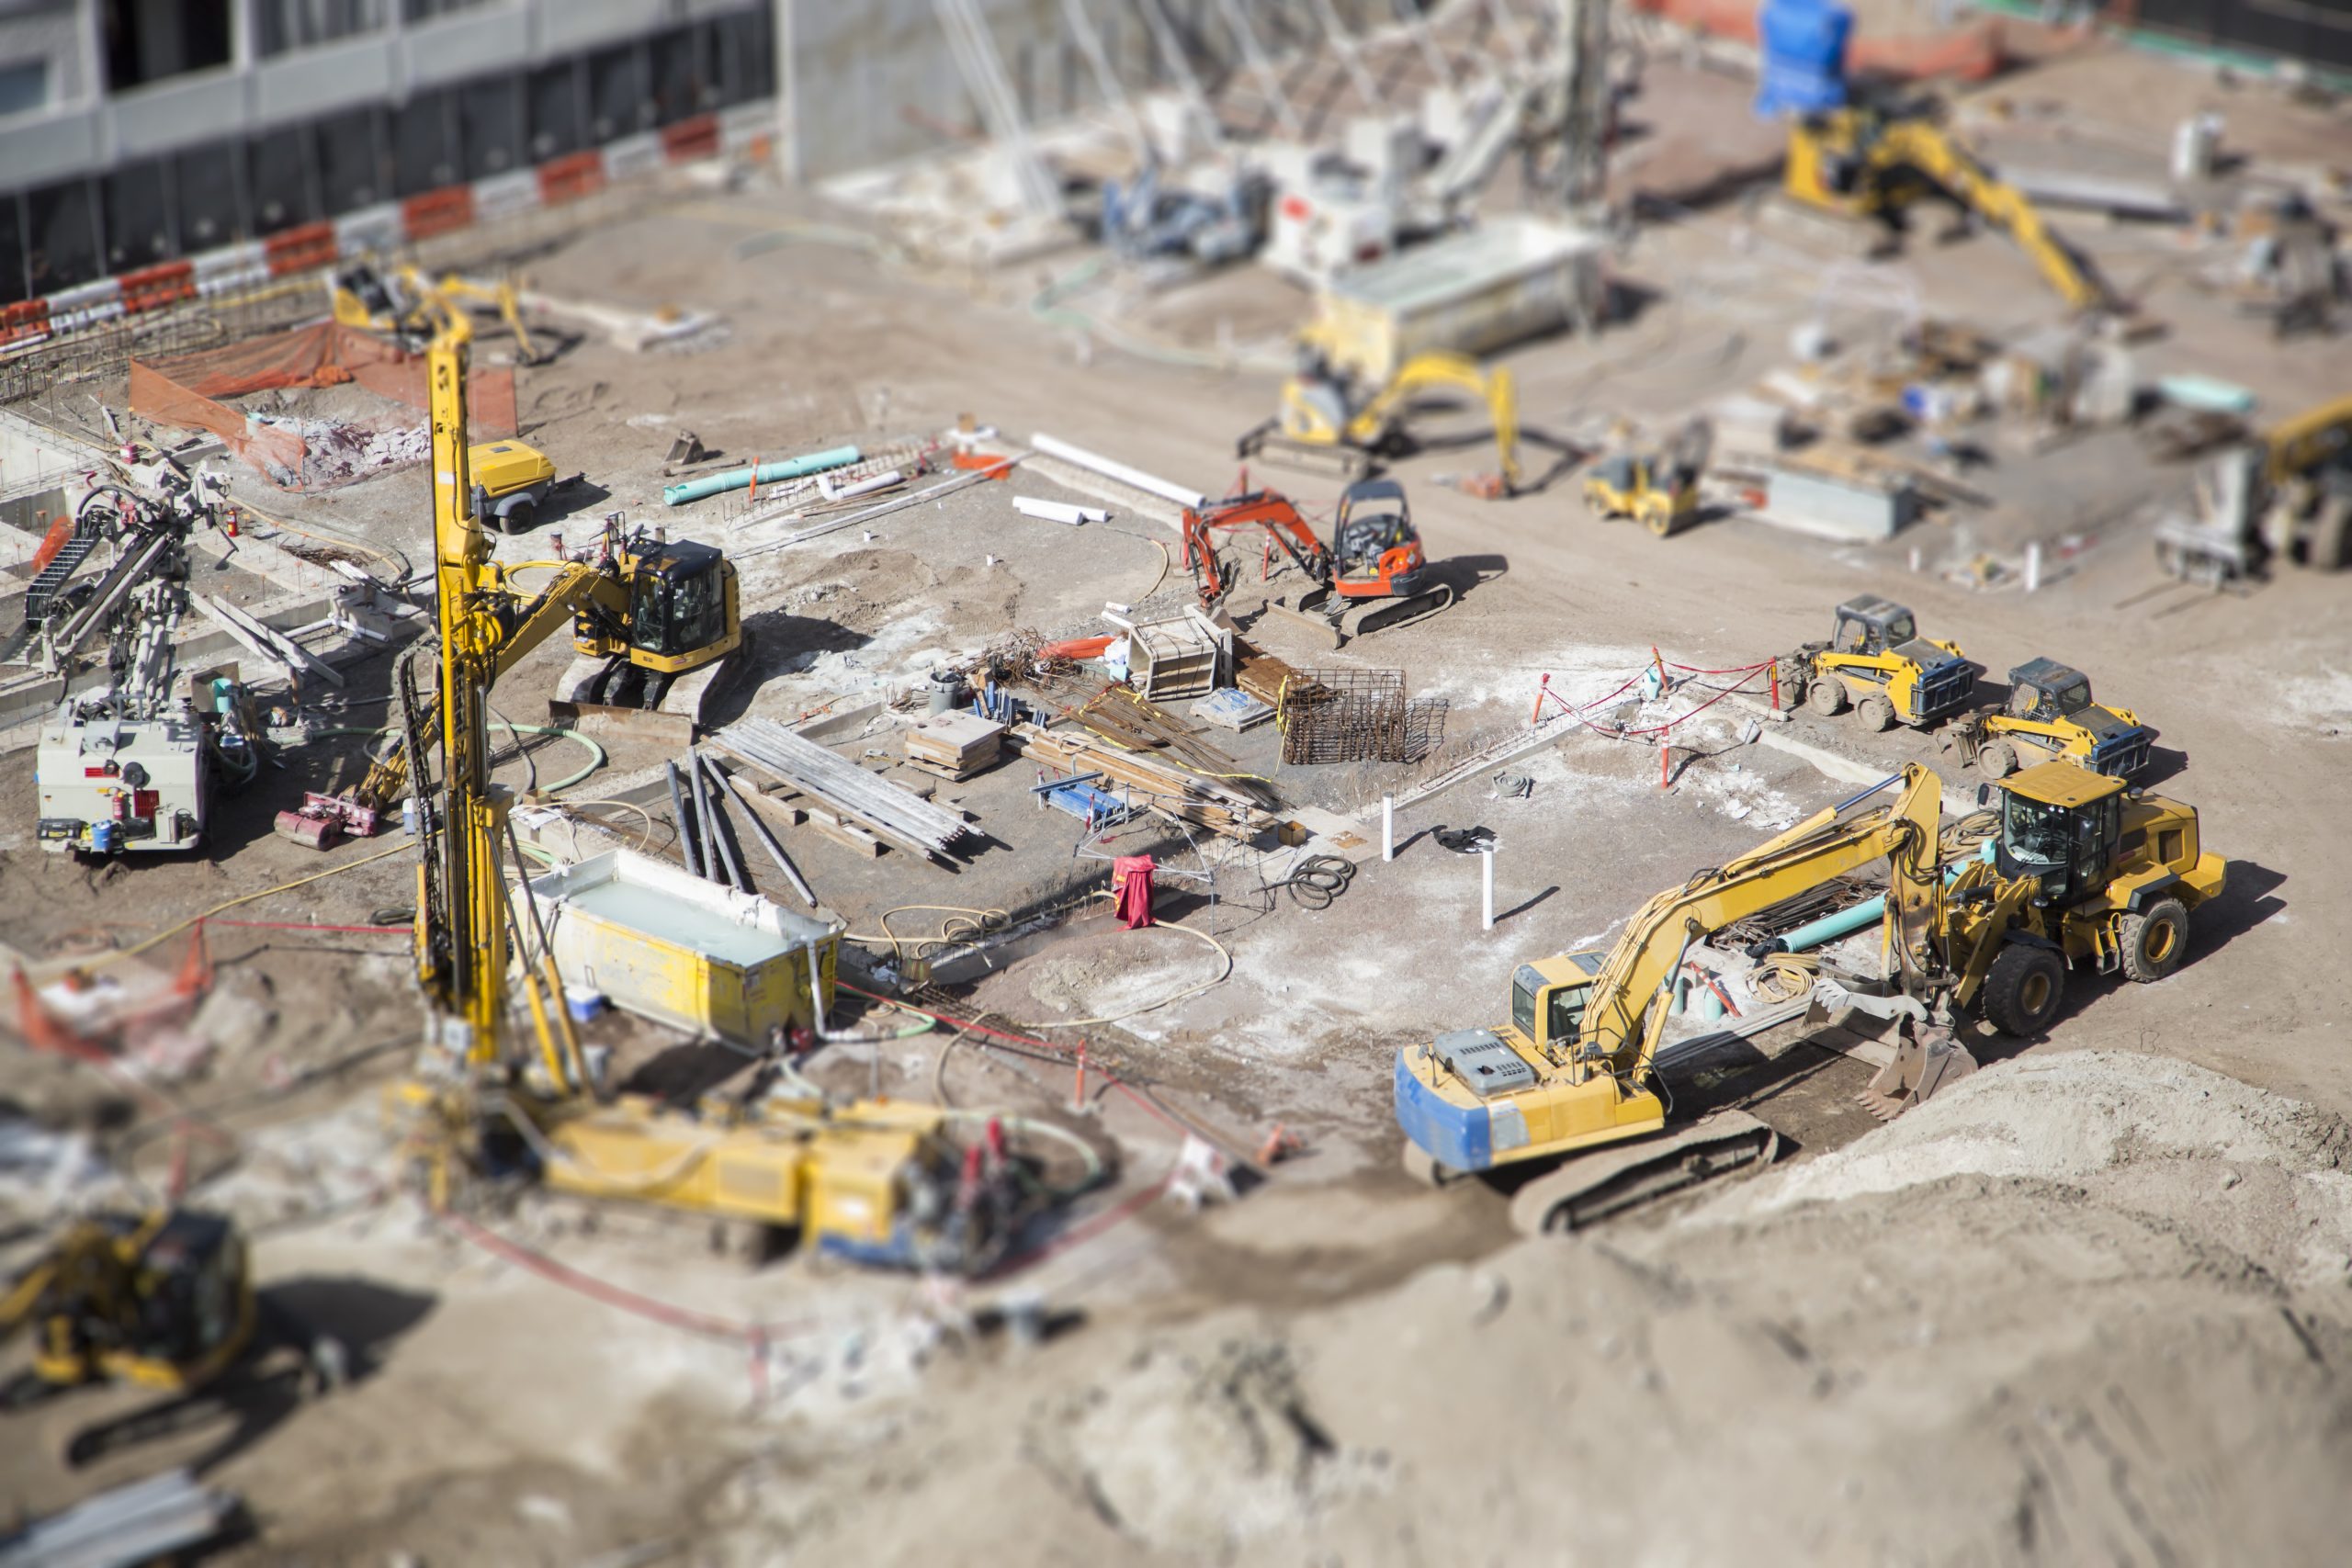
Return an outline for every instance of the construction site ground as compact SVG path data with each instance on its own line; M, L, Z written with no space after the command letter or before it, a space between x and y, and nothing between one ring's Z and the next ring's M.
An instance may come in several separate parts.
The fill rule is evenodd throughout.
M747 1261L739 1237L683 1221L535 1198L476 1214L481 1232L429 1219L396 1180L379 1125L419 1028L401 911L414 897L408 840L398 834L314 853L269 833L302 789L350 784L356 733L281 750L284 769L231 805L209 857L97 868L34 852L28 817L0 824L0 940L37 964L160 939L107 982L168 991L190 939L181 926L245 894L333 872L208 924L207 1065L164 1094L215 1110L176 1141L153 1090L84 1063L11 1050L6 1107L21 1115L0 1191L17 1251L60 1206L110 1184L152 1190L184 1145L198 1195L244 1218L266 1288L345 1339L354 1375L330 1397L299 1401L286 1379L256 1384L233 1416L72 1471L65 1436L137 1393L79 1396L8 1422L0 1500L43 1512L171 1461L245 1498L251 1537L223 1561L379 1562L2332 1561L2326 1517L2352 1455L2352 1063L2337 962L2352 930L2352 834L2342 824L2352 674L2345 584L2288 571L2249 592L2208 593L2160 577L2148 505L2187 489L2128 433L2002 454L1973 479L1996 502L1955 510L1877 545L1833 544L1741 517L1667 538L1588 516L1573 479L1489 502L1440 481L1493 466L1476 417L1396 469L1461 602L1333 655L1269 617L1249 635L1297 665L1404 671L1408 691L1448 700L1444 749L1415 766L1284 769L1272 730L1214 731L1360 868L1316 911L1279 887L1288 853L1136 825L1089 853L1148 846L1169 867L1160 914L1186 930L1128 931L1083 904L937 995L999 1028L1088 1048L1083 1107L1068 1061L993 1052L949 1029L818 1056L828 1083L1000 1106L1086 1131L1114 1178L1001 1279L957 1290L800 1256ZM2160 731L2151 785L2196 806L2227 893L2199 914L2188 963L2154 986L2082 977L2047 1038L2005 1043L1971 1026L1984 1071L1883 1129L1855 1102L1869 1067L1802 1043L1791 1025L1711 1063L1692 1096L1744 1103L1782 1132L1782 1171L1565 1240L1514 1239L1500 1194L1481 1184L1427 1192L1398 1171L1389 1065L1398 1045L1496 1019L1524 959L1600 944L1651 894L1720 862L1904 763L1977 782L1930 738L1724 700L1657 747L1560 726L1398 814L1394 863L1383 863L1378 804L1527 731L1544 682L1582 703L1654 661L1738 671L1828 633L1831 607L1861 592L1900 598L1990 678L2045 653ZM1216 495L1238 479L1232 442L1274 402L1281 334L1302 300L1255 271L1147 297L1112 276L1040 303L1078 250L989 275L842 243L843 216L764 190L685 197L528 260L548 293L715 312L725 330L669 350L631 355L591 335L517 373L525 436L593 485L501 557L542 552L610 510L725 547L741 570L752 669L714 696L715 718L848 716L1017 633L1083 635L1105 602L1180 604L1190 594L1176 533L1149 507L1075 529L1015 514L1011 494L1097 499L1029 468L793 545L816 518L729 525L706 503L663 509L663 454L689 428L727 465L857 441L876 450L978 419L1006 453L1045 432ZM1661 62L1629 111L1651 152L1623 164L1656 220L1616 264L1634 310L1592 340L1556 337L1509 355L1539 471L1627 417L1654 430L1790 361L1791 330L1817 318L1851 342L1890 330L1885 300L2007 334L2057 319L2058 302L1997 236L1913 236L1900 265L1864 275L1753 220L1731 182L1776 143L1746 114L1747 83ZM1019 923L1106 882L1022 761L936 785L991 841L960 873L806 830L786 840L826 902L865 935L925 937L973 909ZM2075 218L2067 227L2165 324L2142 378L2172 368L2242 382L2281 415L2342 389L2340 344L2275 342L2168 259L2173 240ZM285 516L422 566L430 554L426 475L414 468L278 505ZM2134 125L2154 72L2171 121L2210 84L2141 62L2059 61L2009 87ZM1304 1140L1260 1185L1194 1212L1169 1190L1184 1138L1161 1106L1247 1156L1280 1126ZM601 798L657 778L667 747L626 738L570 796ZM2266 155L2325 155L2306 111L2249 99ZM517 726L538 722L566 647L510 674L494 702ZM1478 864L1430 834L1488 826L1499 839L1492 931L1482 931ZM346 667L345 717L380 724L394 655ZM571 743L532 738L501 762L518 786L577 765ZM626 842L673 852L666 814L590 807ZM886 716L828 737L880 767L899 742ZM28 1128L84 1138L105 1157L77 1176ZM0 799L28 797L33 753L0 754ZM1322 514L1330 481L1251 468ZM662 1043L641 1025L600 1021L634 1066ZM1684 711L1738 676L1698 676L1654 711ZM483 1231L558 1261L540 1269L487 1249ZM1040 1344L1001 1318L1040 1303Z

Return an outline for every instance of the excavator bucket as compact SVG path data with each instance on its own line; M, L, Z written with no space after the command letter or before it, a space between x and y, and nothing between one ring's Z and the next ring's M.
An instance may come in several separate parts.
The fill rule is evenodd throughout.
M1863 1107L1882 1121L1891 1120L1977 1069L1976 1060L1948 1029L1931 1025L1910 1027L1907 1022L1899 1030L1894 1059L1879 1070L1857 1099Z

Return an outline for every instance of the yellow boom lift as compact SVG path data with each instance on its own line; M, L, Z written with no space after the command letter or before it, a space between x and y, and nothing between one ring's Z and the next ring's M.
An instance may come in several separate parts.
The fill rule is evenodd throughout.
M2148 982L2170 974L2186 952L2191 909L2222 892L2223 862L2201 850L2194 808L2127 790L2122 781L2052 761L2004 780L1991 854L1952 869L1939 863L1939 780L1917 764L1738 857L1651 898L1608 953L1577 953L1522 966L1513 976L1509 1023L1452 1032L1398 1052L1392 1080L1408 1168L1430 1180L1539 1161L1557 1166L1521 1186L1512 1201L1513 1222L1529 1234L1571 1228L1713 1176L1769 1163L1778 1145L1770 1127L1734 1111L1668 1131L1670 1100L1656 1064L1673 981L1692 944L1784 899L1883 860L1889 867L1883 935L1894 996L1846 999L1909 1022L1913 1033L1871 1089L1896 1102L1915 1102L1975 1065L1949 1027L1972 1004L2001 1033L2039 1034L2057 1017L2073 963Z
M862 1259L974 1270L989 1266L1011 1240L1022 1210L999 1139L959 1152L945 1137L947 1114L937 1108L880 1100L835 1106L780 1066L741 1094L678 1108L642 1095L608 1095L588 1074L550 946L528 886L510 887L503 852L514 843L507 792L491 783L489 693L519 630L469 481L466 434L466 318L450 310L429 348L439 667L438 702L421 700L404 661L401 701L405 771L419 796L415 962L427 1009L426 1043L416 1072L392 1097L435 1203L446 1202L467 1173L532 1168L550 1190L668 1206L706 1216L794 1229L814 1246ZM805 953L814 1029L824 1037L834 943ZM537 937L537 956L516 966L531 1023L527 1050L510 1029L509 955L525 953L526 933ZM426 725L437 723L444 777L432 785Z
M1328 457L1340 479L1351 483L1370 472L1374 457L1398 453L1411 445L1408 427L1419 400L1432 390L1464 391L1486 404L1491 419L1499 468L1493 481L1477 489L1495 497L1516 493L1522 480L1518 460L1518 426L1514 384L1508 369L1487 367L1467 355L1445 351L1424 352L1409 358L1385 385L1374 387L1338 367L1349 361L1310 331L1302 337L1298 369L1284 381L1279 414L1248 432L1237 443L1238 455L1314 464Z
M1847 217L1894 222L1917 203L1940 193L2010 236L2075 312L2114 310L2117 302L2090 264L2064 243L2024 194L1997 177L1928 114L1853 105L1797 119L1790 127L1783 186L1785 195L1799 204Z

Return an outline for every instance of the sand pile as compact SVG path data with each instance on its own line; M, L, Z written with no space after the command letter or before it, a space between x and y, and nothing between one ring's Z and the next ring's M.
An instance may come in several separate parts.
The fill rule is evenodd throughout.
M1019 1373L1017 1404L975 1425L969 1400L933 1403L901 1438L855 1453L809 1445L757 1487L766 1518L737 1540L912 1560L939 1518L956 1517L965 1556L1037 1562L2312 1562L2340 1560L2335 1501L2352 1465L2352 1289L2346 1284L2346 1127L2309 1108L2165 1059L2098 1052L1996 1066L1851 1146L1660 1223L1511 1247L1479 1266L1431 1268L1395 1291L1298 1315L1232 1313L1164 1331L1102 1324L1043 1352ZM846 1500L895 1492L921 1474L921 1510Z

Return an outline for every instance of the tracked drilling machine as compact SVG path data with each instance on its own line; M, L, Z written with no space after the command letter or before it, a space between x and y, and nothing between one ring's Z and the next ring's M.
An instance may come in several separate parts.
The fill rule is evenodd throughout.
M465 390L467 322L451 310L427 351L433 444L438 694L428 700L417 687L414 658L402 661L399 695L403 774L417 795L416 974L426 1002L426 1038L414 1073L390 1096L408 1161L438 1207L492 1172L527 1170L552 1190L797 1230L814 1246L861 1259L978 1271L1001 1258L1030 1207L998 1135L960 1149L946 1137L949 1112L887 1100L833 1104L779 1064L750 1090L680 1107L648 1095L615 1094L592 1077L571 1017L544 918L528 884L510 887L505 852L515 844L508 793L490 778L489 692L531 621L517 623L468 479ZM814 1032L823 1039L835 943L811 944L803 955ZM531 1021L527 1037L513 1028L510 961ZM434 782L428 725L437 726L442 776Z

